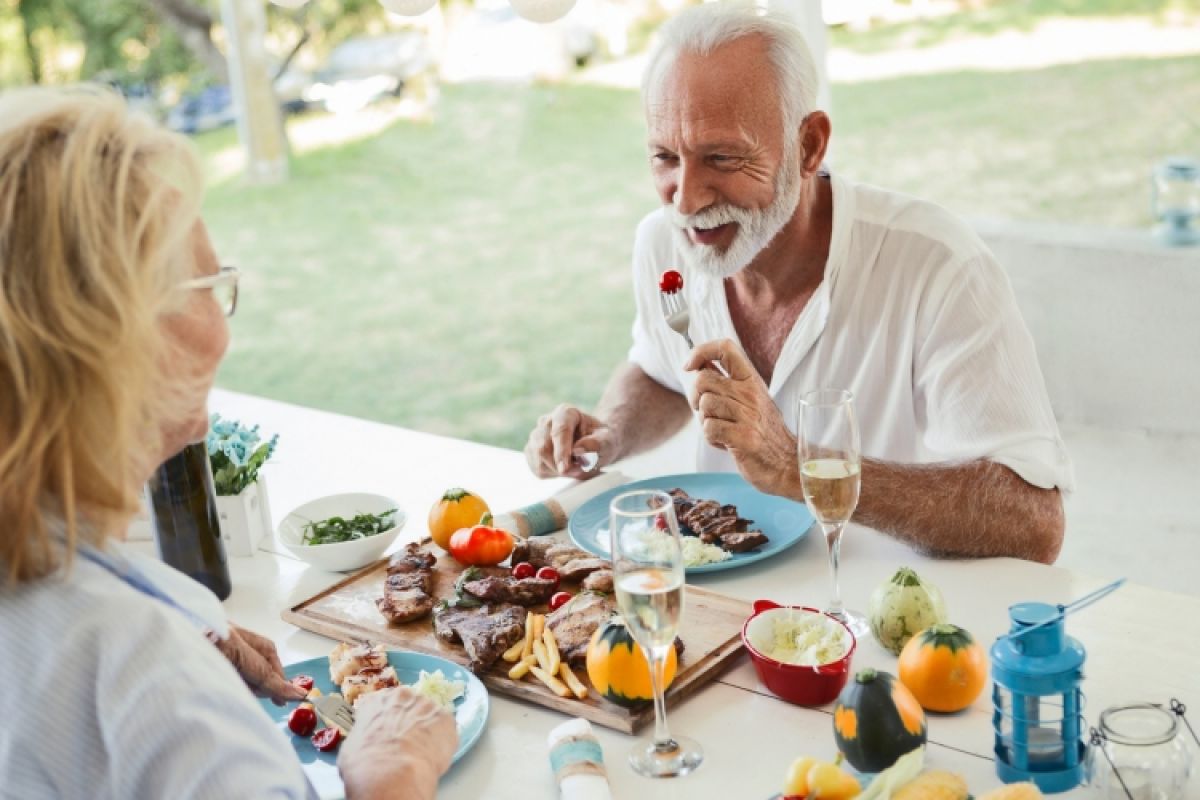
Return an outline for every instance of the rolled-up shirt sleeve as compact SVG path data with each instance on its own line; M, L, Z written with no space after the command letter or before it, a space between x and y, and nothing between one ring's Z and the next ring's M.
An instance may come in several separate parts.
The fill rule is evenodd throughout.
M914 359L914 402L925 449L938 460L963 461L984 458L1007 466L1033 486L1073 490L1073 470L1054 417L1032 339L1021 316L1006 275L990 253L983 252L940 272L924 301L919 317Z

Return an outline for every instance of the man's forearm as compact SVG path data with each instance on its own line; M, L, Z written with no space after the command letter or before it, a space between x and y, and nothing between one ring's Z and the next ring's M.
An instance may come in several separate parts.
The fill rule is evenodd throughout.
M983 460L962 464L902 465L863 459L861 497L853 520L891 535L935 555L965 557L1008 556L1052 564L1062 547L1064 518L1061 496L1057 489L1046 490L1030 485L1006 466Z
M691 415L691 410L684 396L664 387L648 376L636 365L626 363L619 367L610 380L596 409L595 416L606 423L615 433L619 444L618 458L625 458L648 450L670 438L686 424Z

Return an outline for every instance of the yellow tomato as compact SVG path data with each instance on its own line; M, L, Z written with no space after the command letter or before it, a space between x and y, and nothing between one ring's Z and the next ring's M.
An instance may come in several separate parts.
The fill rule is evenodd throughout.
M438 502L431 508L428 521L428 529L435 543L444 550L449 550L450 539L457 530L469 528L479 523L483 515L491 511L483 499L462 488L453 488L446 491Z

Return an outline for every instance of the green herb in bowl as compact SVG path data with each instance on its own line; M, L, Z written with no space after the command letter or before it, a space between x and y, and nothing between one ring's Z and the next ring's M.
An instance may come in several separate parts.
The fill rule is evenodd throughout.
M306 523L303 527L302 543L306 545L319 545L344 542L365 538L386 532L396 525L394 516L399 509L393 508L378 514L358 514L348 520L343 517L335 516L324 520Z

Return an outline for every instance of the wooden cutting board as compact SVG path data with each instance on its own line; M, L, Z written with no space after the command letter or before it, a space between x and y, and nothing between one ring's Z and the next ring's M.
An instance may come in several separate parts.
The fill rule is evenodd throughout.
M433 634L432 616L399 626L389 626L376 609L375 600L381 597L387 562L383 559L282 613L283 619L301 628L341 641L372 641L392 648L424 652L466 665L468 661L461 645L444 643ZM738 656L743 647L740 636L742 626L752 612L750 604L700 587L686 586L684 619L679 634L685 646L676 677L666 696L670 707L715 677ZM592 689L587 699L561 698L531 675L517 682L508 678L509 663L501 661L487 674L478 677L493 691L548 707L622 732L633 733L654 719L652 702L636 709L627 709L600 698ZM434 596L439 599L453 595L453 585L463 568L446 554L441 556L435 569ZM591 689L584 667L572 668L583 683ZM565 584L563 588L574 593L578 587Z

